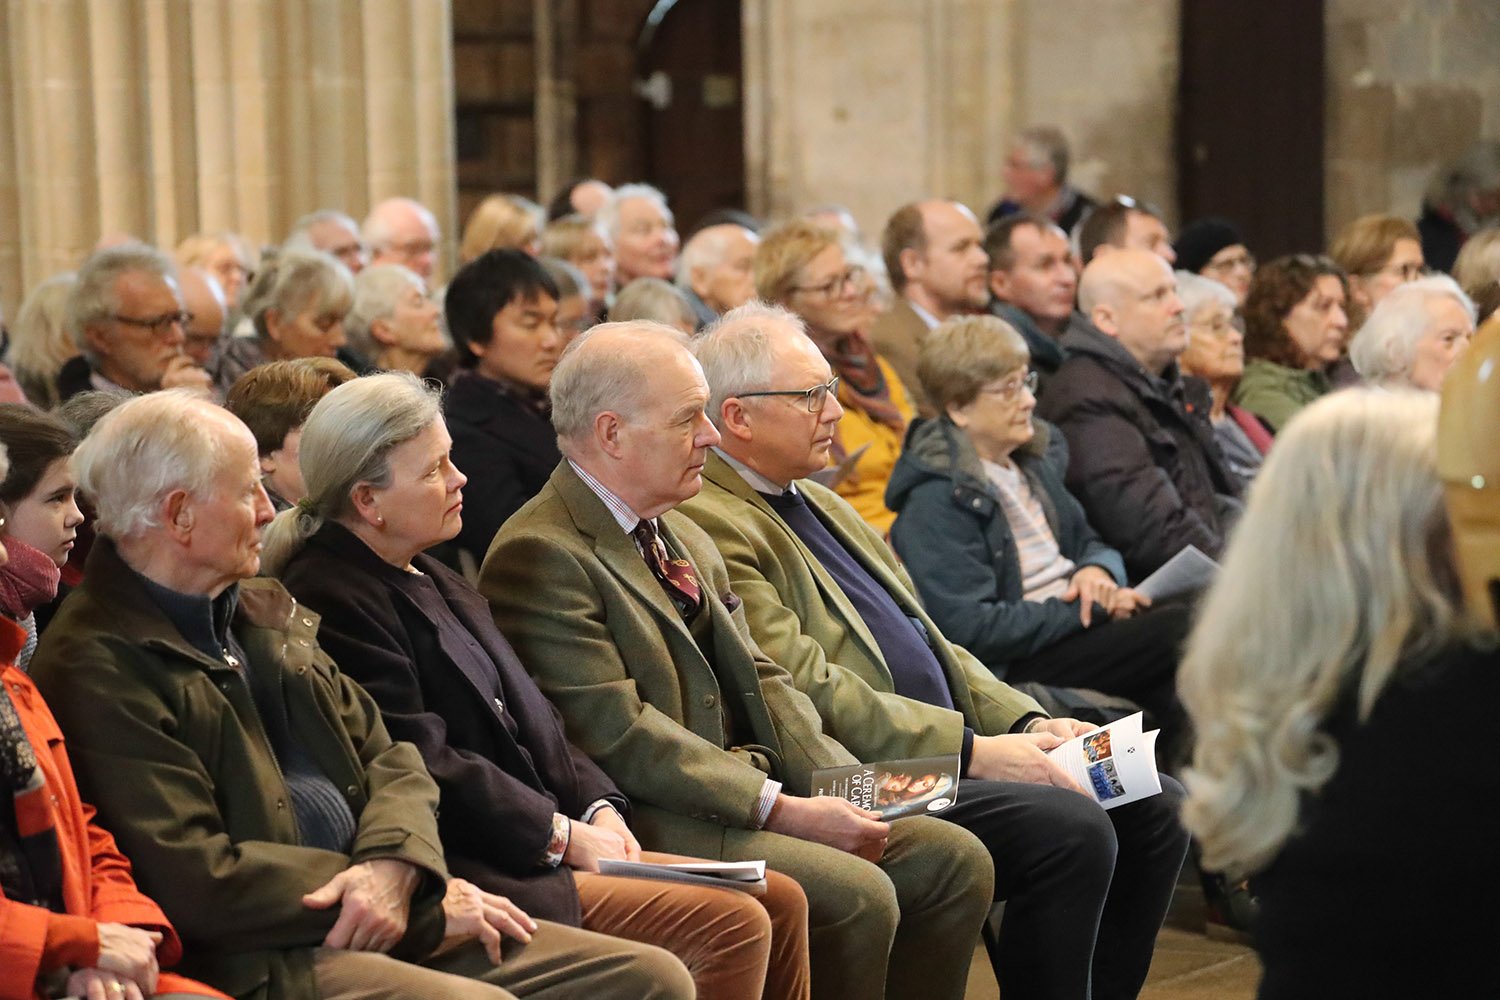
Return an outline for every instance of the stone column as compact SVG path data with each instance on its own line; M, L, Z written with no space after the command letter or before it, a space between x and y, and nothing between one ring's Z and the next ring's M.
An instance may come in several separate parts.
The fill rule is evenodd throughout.
M76 267L102 234L129 232L169 250L187 235L204 230L235 229L257 245L279 242L296 218L317 208L339 208L358 218L378 199L401 193L429 204L445 231L445 252L451 247L455 213L450 0L0 0L0 304L12 314L24 293L54 272Z
M979 206L997 177L1004 136L1011 130L1014 83L1008 55L1016 17L1014 0L872 0L856 5L838 0L744 0L747 181L752 211L778 217L830 200L847 205L873 240L890 212L902 202L928 194L947 195Z
M1030 124L1057 124L1073 141L1078 179L1106 196L1124 190L1174 209L1172 119L1175 97L1178 0L862 0L743 0L747 184L753 211L777 217L829 201L847 204L873 241L896 206L923 196L956 197L982 214L1000 193L1004 151L1014 130Z

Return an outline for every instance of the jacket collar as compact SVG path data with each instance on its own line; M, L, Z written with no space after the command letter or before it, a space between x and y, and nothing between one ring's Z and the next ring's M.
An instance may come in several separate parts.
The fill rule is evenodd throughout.
M546 395L527 391L524 387L507 384L466 369L453 376L444 404L445 414L478 426L494 426L494 433L514 438L518 413L529 419L527 423L544 427L550 436L551 428Z
M717 488L751 505L769 518L786 537L805 561L825 599L852 630L865 648L866 655L877 661L884 660L879 645L863 619L829 573L790 527L755 488L717 453L711 452L702 474L709 488ZM797 487L815 516L827 525L831 533L842 542L841 532L824 516L814 493L805 488L805 483ZM878 574L853 547L848 553L878 580Z
M183 635L148 593L136 571L124 561L112 539L100 535L91 548L81 588L89 594L119 622L128 622L119 630L130 640L149 647L167 650L211 669L229 669L227 664L196 649ZM298 610L297 603L277 581L258 578L241 582L234 620L237 624L286 631ZM316 616L305 608L301 612L316 621Z
M921 482L932 477L947 477L955 490L964 492L963 505L988 514L989 504L973 505L977 495L995 503L998 496L983 467L980 457L967 436L946 417L918 420L913 424L892 474L887 500L898 513L909 492ZM1012 453L1016 462L1030 477L1032 462L1045 454L1055 427L1033 415L1034 433L1032 439Z
M690 639L691 635L681 615L645 562L632 537L623 530L603 501L576 473L565 458L554 470L549 480L580 533L591 542L593 550L603 563L661 618ZM668 548L680 556L687 554L674 537L670 525L674 512L669 511L657 519L658 529ZM704 593L705 606L699 613L711 613L710 595Z
M1091 357L1117 377L1139 396L1151 401L1182 405L1186 396L1196 395L1195 388L1188 383L1200 381L1183 377L1175 360L1159 374L1149 372L1115 339L1098 330L1090 320L1076 313L1074 319L1062 339L1062 345L1069 353ZM1187 400L1195 405L1197 400Z
M1032 366L1044 372L1053 373L1066 358L1066 352L1058 339L1044 332L1029 313L1009 302L997 300L991 304L991 313L1013 326L1026 342L1031 356Z

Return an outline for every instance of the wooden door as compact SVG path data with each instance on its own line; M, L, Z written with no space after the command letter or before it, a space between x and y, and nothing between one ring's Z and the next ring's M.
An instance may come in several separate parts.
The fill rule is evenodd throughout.
M678 227L685 235L702 215L716 208L743 208L746 199L743 135L741 0L660 0L648 16L639 37L637 91L645 102L643 144L647 179L667 193L676 215Z
M1179 205L1182 223L1208 215L1224 216L1240 226L1252 251L1262 260L1292 252L1321 250L1324 246L1324 3L1320 0L1289 2L1246 2L1242 0L1191 0L1182 4L1181 59L1178 126Z

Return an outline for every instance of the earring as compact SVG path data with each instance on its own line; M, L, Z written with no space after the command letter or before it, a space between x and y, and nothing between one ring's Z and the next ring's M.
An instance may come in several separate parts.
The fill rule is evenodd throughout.
M385 519L381 516L377 516L375 523L377 527L383 527L385 523Z

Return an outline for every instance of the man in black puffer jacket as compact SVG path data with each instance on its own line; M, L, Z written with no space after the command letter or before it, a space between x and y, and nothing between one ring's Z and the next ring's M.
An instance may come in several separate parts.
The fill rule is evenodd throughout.
M1225 471L1208 419L1210 401L1207 384L1179 373L1175 359L1186 347L1186 330L1171 268L1153 253L1135 250L1119 250L1097 257L1083 272L1080 290L1081 314L1060 341L1069 355L1042 393L1036 413L1063 430L1071 454L1065 482L1105 541L1124 555L1130 580L1144 579L1189 543L1217 558L1239 504L1234 483Z

